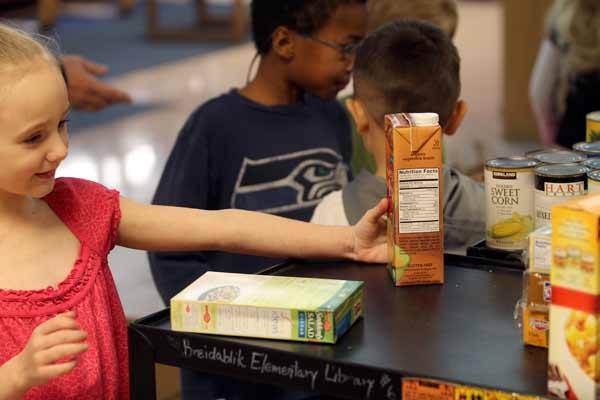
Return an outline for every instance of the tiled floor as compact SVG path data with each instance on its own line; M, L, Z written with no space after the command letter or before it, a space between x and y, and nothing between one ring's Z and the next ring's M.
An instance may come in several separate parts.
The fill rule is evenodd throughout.
M64 176L76 176L97 180L108 186L117 188L126 196L145 203L150 200L177 132L189 113L200 103L231 88L243 84L253 52L252 46L248 44L203 56L122 76L113 83L130 92L138 103L160 103L161 107L150 112L140 114L95 127L92 132L82 132L72 137L70 154L59 173ZM512 145L502 140L500 119L502 76L501 8L497 3L468 3L460 5L460 25L456 41L463 59L463 97L469 104L470 111L460 132L447 140L447 161L462 169L470 170L478 168L484 158L521 153L534 145ZM127 316L133 319L158 310L163 306L156 292L149 272L145 253L117 247L111 254L110 261Z

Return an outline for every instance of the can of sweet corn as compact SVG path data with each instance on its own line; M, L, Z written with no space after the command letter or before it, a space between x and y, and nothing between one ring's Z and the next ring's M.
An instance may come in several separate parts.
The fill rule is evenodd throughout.
M534 177L534 169L538 165L537 161L524 157L507 157L487 161L485 167L486 217L486 243L488 247L507 250L521 250L527 248L527 236L533 230L534 222L534 199L533 195Z
M535 169L535 227L537 228L551 224L551 210L553 206L576 197L587 194L588 188L587 172L590 170L586 167L579 164L564 164L560 165L546 165L540 166Z
M600 111L593 111L595 112L588 113L586 117L586 142L592 142L600 140Z

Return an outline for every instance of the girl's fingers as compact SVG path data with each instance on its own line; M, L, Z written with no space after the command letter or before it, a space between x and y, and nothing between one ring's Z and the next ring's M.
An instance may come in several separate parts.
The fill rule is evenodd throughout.
M40 369L40 377L45 381L49 379L61 376L73 370L77 364L77 360L72 360L67 362L46 366Z
M62 359L67 358L74 357L84 352L88 349L87 343L69 343L55 346L46 350L39 352L37 358L40 363L45 366L56 362Z
M68 329L79 329L79 325L74 318L74 313L64 313L50 319L41 324L33 331L39 334L46 335L59 330Z
M39 350L43 350L47 349L63 344L74 343L81 342L87 338L87 334L85 331L76 329L70 329L57 331L45 336L40 342L40 346Z

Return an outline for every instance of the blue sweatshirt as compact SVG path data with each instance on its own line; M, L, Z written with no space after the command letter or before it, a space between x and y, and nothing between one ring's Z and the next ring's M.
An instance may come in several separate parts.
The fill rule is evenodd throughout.
M265 106L241 96L235 89L228 93L209 101L197 109L189 118L182 129L168 160L153 201L154 204L187 207L212 210L234 208L264 212L304 221L309 221L316 206L325 195L344 186L349 177L349 163L351 156L351 141L349 120L339 103L307 96L300 102L291 105ZM208 252L149 253L151 269L157 287L166 305L173 296L208 270L230 272L253 273L283 260L219 252Z

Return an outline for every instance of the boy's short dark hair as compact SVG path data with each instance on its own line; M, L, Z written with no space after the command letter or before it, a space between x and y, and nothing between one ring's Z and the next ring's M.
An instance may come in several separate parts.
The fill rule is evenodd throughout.
M369 113L382 125L385 114L400 112L434 112L439 114L441 126L445 126L454 109L460 93L460 58L457 50L448 35L432 24L410 19L403 19L385 25L367 36L357 50L354 68L354 82L356 98L363 101Z
M271 48L272 44L271 37L276 28L280 26L285 26L292 30L302 34L311 34L322 28L340 5L345 4L365 4L368 0L252 0L251 7L252 30L254 43L259 54L266 54Z

